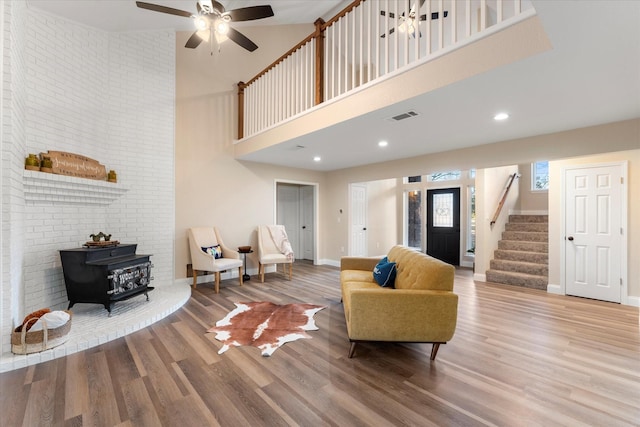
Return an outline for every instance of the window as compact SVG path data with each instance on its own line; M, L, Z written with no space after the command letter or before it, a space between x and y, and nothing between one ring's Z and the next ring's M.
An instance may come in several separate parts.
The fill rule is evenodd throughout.
M541 191L548 190L549 182L548 161L540 161L538 162L532 163L532 180L531 178L532 191Z
M418 183L422 181L422 177L420 176L411 176L409 177L405 177L405 183Z
M432 173L428 175L428 181L434 182L447 181L455 180L459 180L461 176L461 171L448 171L442 172Z
M406 245L413 248L422 249L422 231L423 227L422 214L422 198L420 190L406 192L406 202Z
M474 255L475 253L476 222L475 197L475 186L469 186L467 195L468 199L468 214L467 233L466 240L467 244L466 251L468 255Z

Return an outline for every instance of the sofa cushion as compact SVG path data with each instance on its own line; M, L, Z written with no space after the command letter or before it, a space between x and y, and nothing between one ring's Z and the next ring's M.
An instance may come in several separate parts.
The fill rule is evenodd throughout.
M393 288L395 280L396 274L396 262L390 262L387 257L384 257L375 267L373 270L373 276L376 282L382 287Z
M397 273L395 283L395 289L415 289L452 291L453 287L455 268L451 265L422 253L415 250L411 250L401 246L395 246L389 251L388 258L389 260L397 263Z
M342 283L347 282L362 282L376 284L373 278L372 272L369 270L343 270L340 275L340 279Z

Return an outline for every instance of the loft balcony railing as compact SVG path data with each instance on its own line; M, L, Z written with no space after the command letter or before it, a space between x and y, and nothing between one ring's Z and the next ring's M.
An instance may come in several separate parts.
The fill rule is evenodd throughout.
M315 31L246 83L238 82L238 139L250 137L310 110L322 103L338 99L356 89L412 67L420 65L438 56L519 21L535 13L528 0L356 0L327 22L319 19L315 22Z

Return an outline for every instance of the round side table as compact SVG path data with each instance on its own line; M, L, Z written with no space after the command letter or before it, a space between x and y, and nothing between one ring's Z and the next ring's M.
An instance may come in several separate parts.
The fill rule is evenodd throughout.
M247 254L253 253L253 250L249 249L248 250L244 249L238 248L238 252L242 254L243 254L244 260L244 271L243 278L242 276L243 281L249 281L251 277L247 273L247 259L246 261Z

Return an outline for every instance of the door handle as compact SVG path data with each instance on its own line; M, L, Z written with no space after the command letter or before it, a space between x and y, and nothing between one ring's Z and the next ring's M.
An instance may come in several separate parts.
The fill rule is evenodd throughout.
M572 241L574 240L574 237L573 236L569 236L567 239L567 240Z
M306 229L306 226L302 226L302 229Z
M365 231L368 229L365 227L364 226L362 230Z

